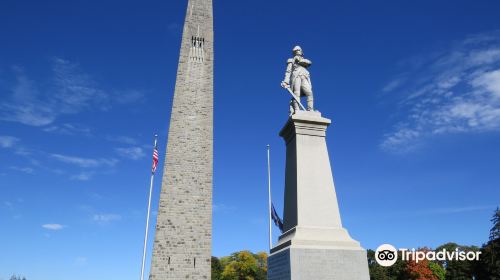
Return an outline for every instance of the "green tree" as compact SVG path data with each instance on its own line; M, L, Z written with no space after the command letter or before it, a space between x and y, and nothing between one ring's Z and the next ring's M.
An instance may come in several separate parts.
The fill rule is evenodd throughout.
M493 223L493 227L490 230L490 234L489 239L490 241L499 240L500 238L500 209L497 207L491 221Z
M497 207L491 220L493 224L493 226L490 231L489 241L482 246L480 260L476 270L480 280L484 279L499 280L500 278L500 211L498 207Z
M460 260L450 260L438 262L446 271L446 275L445 279L454 280L467 280L477 278L476 269L478 265L478 261ZM465 246L450 242L437 247L435 251L440 251L444 249L449 252L457 251L463 251L467 252L471 251L476 252L480 250L480 248L473 246Z
M435 262L430 261L429 263L429 267L433 274L440 280L445 280L446 278L446 270L439 264Z
M228 259L224 259L224 263L227 261L220 278L222 280L264 280L262 273L260 272L261 268L256 256L248 251L240 251L232 254ZM267 257L266 260L267 263Z
M407 274L405 269L406 265L406 262L402 261L400 256L398 256L398 259L395 264L389 267L385 267L381 266L376 262L375 255L375 251L370 249L367 252L369 270L370 278L372 280L404 280L408 279Z
M220 261L217 257L213 256L212 255L211 262L211 279L214 280L220 280L220 279L223 269L222 265Z
M230 256L224 256L226 257L221 257L219 260L221 264L222 268L223 271L225 267L232 261L232 257Z
M267 260L268 256L266 252L260 252L254 255L257 260L258 269L257 272L256 279L259 280L266 280L267 278Z
M390 276L388 275L388 271L386 267L383 267L379 265L376 261L375 256L375 251L370 249L367 252L369 270L370 278L372 280L391 280Z

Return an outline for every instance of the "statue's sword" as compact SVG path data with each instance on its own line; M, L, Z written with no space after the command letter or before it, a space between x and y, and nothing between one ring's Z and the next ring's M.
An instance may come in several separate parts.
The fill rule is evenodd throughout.
M305 111L306 110L304 106L301 103L299 98L291 91L290 86L285 86L284 88L288 91L293 98L299 105L301 109Z

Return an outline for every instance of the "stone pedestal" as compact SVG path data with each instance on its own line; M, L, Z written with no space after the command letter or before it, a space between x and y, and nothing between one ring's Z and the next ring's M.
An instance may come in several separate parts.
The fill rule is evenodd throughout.
M355 241L342 226L325 138L326 127L332 122L328 119L323 118L319 112L311 112L299 111L290 117L280 134L286 142L286 166L284 216L284 232L279 238L278 244L272 249L268 261L268 280L317 280L330 279L368 280L369 276L366 251L361 247L359 242Z

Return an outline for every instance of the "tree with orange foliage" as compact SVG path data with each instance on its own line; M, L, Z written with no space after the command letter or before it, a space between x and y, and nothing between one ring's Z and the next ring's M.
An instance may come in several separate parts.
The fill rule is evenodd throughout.
M412 259L407 262L406 269L406 271L411 280L439 280L437 276L436 277L431 269L430 269L428 260L420 260L418 263L414 260ZM427 248L422 248L416 251L420 251L423 252L427 252L430 250Z

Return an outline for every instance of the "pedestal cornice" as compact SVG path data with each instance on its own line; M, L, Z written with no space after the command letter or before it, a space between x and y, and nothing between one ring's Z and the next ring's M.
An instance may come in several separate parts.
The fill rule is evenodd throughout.
M314 112L303 111L299 111L294 114L290 116L287 122L281 130L279 134L284 139L286 143L290 142L297 134L302 135L308 135L312 136L325 137L326 132L326 128L331 124L331 120L326 118L321 117L321 113L316 111Z

